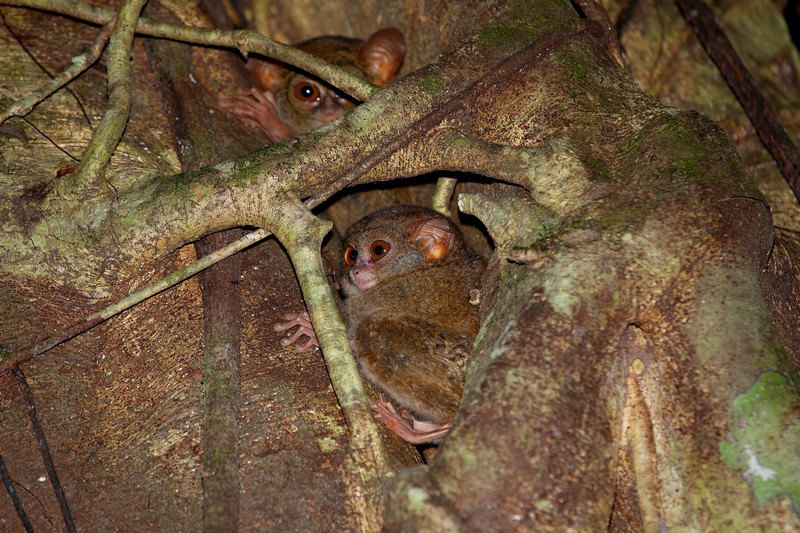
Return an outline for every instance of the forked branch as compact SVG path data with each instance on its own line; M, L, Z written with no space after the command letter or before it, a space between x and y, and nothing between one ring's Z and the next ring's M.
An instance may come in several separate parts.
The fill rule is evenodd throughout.
M232 31L175 25L141 18L136 25L135 33L193 44L198 44L239 50L246 56L250 53L255 53L281 61L306 71L322 79L358 100L366 100L378 90L375 86L317 57L249 30ZM105 24L117 15L112 11L100 8L77 0L1 0L0 4L32 8L57 13L95 24Z

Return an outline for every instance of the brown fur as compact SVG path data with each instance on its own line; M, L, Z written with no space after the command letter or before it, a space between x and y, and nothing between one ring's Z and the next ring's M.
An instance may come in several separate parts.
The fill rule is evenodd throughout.
M331 121L355 107L356 102L319 79L275 61L250 58L246 66L260 87L249 92L226 96L220 99L220 106L224 109L253 121L266 135L270 142L282 141ZM376 32L366 41L336 36L322 36L297 44L301 50L317 56L379 86L384 86L391 81L402 63L405 53L405 45L402 33L394 28L384 28ZM315 95L308 100L297 97L298 87L304 87Z
M384 392L395 405L422 421L443 424L450 422L458 408L463 387L466 362L478 329L478 308L469 303L470 291L479 287L485 266L482 260L466 247L460 232L453 222L432 210L423 207L399 206L379 211L357 222L345 237L346 246L354 246L361 260L375 240L391 243L390 253L366 266L378 276L378 284L360 291L346 270L341 281L346 294L345 311L352 348L366 378ZM444 220L446 249L440 259L426 259L421 247L425 241L414 241L413 236L422 224L433 219Z

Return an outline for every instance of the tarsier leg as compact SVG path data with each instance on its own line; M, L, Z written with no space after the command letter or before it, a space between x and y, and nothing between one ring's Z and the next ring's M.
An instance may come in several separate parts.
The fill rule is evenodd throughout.
M313 346L319 346L315 332L308 313L305 311L296 315L284 315L286 321L277 323L273 327L274 331L281 332L297 327L297 329L288 337L281 340L281 346L288 346L295 343L300 337L304 335L308 337L308 341L297 346L297 350L301 352L306 350Z
M379 401L371 404L376 419L384 424L393 432L405 441L413 444L418 445L441 440L448 432L451 426L451 423L441 424L437 424L419 421L405 413L398 414L391 402Z

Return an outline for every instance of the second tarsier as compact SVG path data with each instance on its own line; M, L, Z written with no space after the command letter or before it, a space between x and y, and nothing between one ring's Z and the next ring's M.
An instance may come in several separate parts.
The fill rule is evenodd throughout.
M220 105L227 110L254 122L267 137L270 143L282 141L334 120L355 107L356 103L350 98L329 85L314 77L276 62L253 58L247 61L247 67L259 87L246 92L226 96L220 99ZM366 41L337 36L322 36L296 44L297 48L323 59L378 86L384 86L391 82L402 63L405 55L405 42L402 32L394 28L384 28L372 34Z
M428 208L413 206L397 206L377 211L354 224L345 236L344 269L342 284L345 297L343 312L352 349L363 375L390 401L381 400L371 404L377 419L406 441L415 444L438 442L446 435L460 402L468 357L479 326L478 307L470 301L480 286L485 266L483 260L468 248L459 229L452 220ZM306 313L295 318L275 326L276 332L299 327L283 344L293 343L303 334L312 339L302 347L317 343Z

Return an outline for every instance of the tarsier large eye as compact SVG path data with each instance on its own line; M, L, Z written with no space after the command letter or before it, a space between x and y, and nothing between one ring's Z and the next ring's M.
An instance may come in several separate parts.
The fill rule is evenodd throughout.
M352 267L355 263L357 259L358 254L354 247L348 246L344 253L344 260L346 265Z
M372 259L377 261L388 253L391 247L391 246L387 241L377 240L371 244L370 249L370 254Z
M305 81L297 84L294 88L294 94L297 99L303 102L312 102L317 100L321 97L319 88L311 82Z

